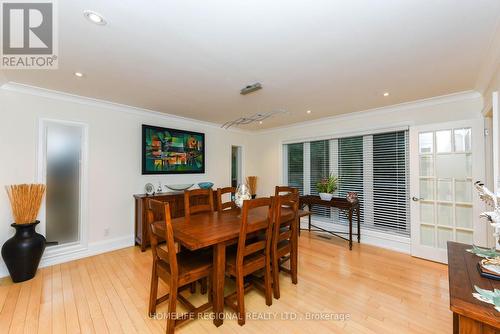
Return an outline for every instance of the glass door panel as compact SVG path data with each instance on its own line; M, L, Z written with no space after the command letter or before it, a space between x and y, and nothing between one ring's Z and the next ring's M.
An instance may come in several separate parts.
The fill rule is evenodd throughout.
M465 242L471 244L474 240L474 223L473 172L474 155L481 153L473 150L473 135L478 129L473 126L478 123L464 121L446 124L425 126L419 127L411 130L411 158L410 169L416 172L412 176L411 186L413 195L412 200L412 254L421 257L441 262L446 262L446 250L448 241ZM477 179L481 179L481 175L476 175ZM482 160L479 156L474 159Z

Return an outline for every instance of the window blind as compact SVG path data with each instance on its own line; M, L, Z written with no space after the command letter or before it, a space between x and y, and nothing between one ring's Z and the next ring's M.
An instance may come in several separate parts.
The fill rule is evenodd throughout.
M345 197L347 193L353 191L358 193L361 209L361 224L366 228L400 234L409 235L409 189L408 130L402 130L375 134L327 140L321 140L302 143L285 144L285 173L289 185L299 188L301 194L318 194L316 183L322 178L333 172L339 177L339 186L336 196ZM313 217L324 222L347 223L347 213L320 207L313 208Z
M409 186L408 163L408 135L406 131L397 132L373 135L373 207L374 225L379 229L386 229L399 232L405 234L409 234Z
M330 173L330 169L329 144L329 140L322 140L320 141L316 141L310 142L310 168L309 179L310 189L309 193L313 195L318 195L317 183L323 178L328 177ZM313 206L312 213L316 216L327 219L330 218L331 209L319 206Z
M338 193L339 197L346 197L347 192L357 192L359 201L360 202L361 222L364 223L363 178L364 174L363 161L363 136L356 136L358 137L342 138L338 139L338 170L339 186ZM348 216L346 212L340 212L339 217L341 223L348 223Z

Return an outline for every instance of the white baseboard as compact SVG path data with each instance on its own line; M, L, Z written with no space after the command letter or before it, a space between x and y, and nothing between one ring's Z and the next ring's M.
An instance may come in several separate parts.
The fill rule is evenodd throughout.
M372 230L364 229L361 226L361 243L367 244L391 250L403 253L410 254L410 239L411 238ZM347 232L347 226L339 224L327 223L319 221L313 219L311 223L327 230L331 230L333 229L337 231ZM307 228L307 217L301 221L301 228ZM353 242L357 242L357 237L353 235ZM355 227L352 233L356 233Z
M87 247L78 249L70 252L59 254L51 254L48 251L42 258L39 267L40 268L62 263L107 252L123 248L132 246L135 244L133 235L130 236L120 237L89 243ZM3 261L0 261L0 278L10 275Z

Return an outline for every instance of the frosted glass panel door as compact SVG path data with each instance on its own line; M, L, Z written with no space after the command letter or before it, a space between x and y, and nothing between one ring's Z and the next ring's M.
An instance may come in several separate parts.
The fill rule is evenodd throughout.
M47 186L46 201L46 237L49 242L57 242L58 245L78 242L80 238L79 234L80 226L80 173L82 129L81 127L54 122L47 124L46 131L46 182Z
M481 120L464 121L415 127L410 130L410 148L411 190L412 198L411 205L412 227L411 232L412 248L412 255L440 262L446 262L447 258L446 249L447 241L456 241L469 244L484 244L486 240L486 233L485 224L477 218L479 211L479 203L473 191L473 180L484 180L484 168L483 161L484 143Z

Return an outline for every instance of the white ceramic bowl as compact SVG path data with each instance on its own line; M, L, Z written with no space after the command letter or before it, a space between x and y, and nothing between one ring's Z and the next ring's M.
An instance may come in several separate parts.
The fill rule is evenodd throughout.
M182 191L187 190L193 186L195 184L178 184L174 185L166 185L166 187L174 191Z

